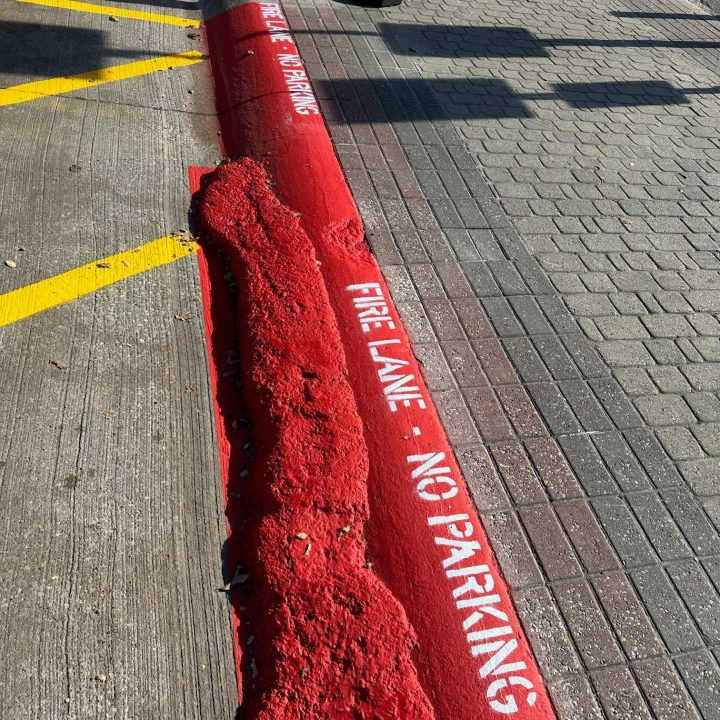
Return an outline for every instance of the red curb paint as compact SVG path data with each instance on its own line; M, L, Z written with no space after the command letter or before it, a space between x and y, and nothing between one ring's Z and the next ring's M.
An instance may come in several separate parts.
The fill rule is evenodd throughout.
M413 718L431 720L435 714L418 681L409 655L417 640L400 604L367 566L364 532L369 513L367 493L368 458L353 394L348 382L342 345L312 245L293 213L276 199L262 166L249 159L217 168L198 200L199 219L211 238L228 257L240 289L236 314L244 385L243 398L253 424L257 458L243 490L246 504L253 505L252 521L246 524L241 552L249 584L248 622L256 637L251 649L256 677L244 709L247 718Z
M225 147L232 158L248 155L261 159L275 182L278 195L297 213L314 247L347 358L349 377L361 419L370 463L368 482L370 514L366 529L369 554L378 575L401 602L418 636L419 647L415 660L423 686L441 720L466 720L507 716L529 720L555 718L552 707L513 606L380 271L365 243L361 223L280 8L269 2L241 5L210 20L206 27Z
M250 440L247 430L246 413L236 386L237 379L232 373L237 367L238 344L235 324L233 319L235 303L225 276L226 269L220 253L214 248L202 243L197 252L207 348L210 354L208 368L214 401L215 425L218 442L219 460L226 514L227 541L225 546L224 563L229 582L235 569L240 562L236 531L242 519L242 505L237 497L242 489L242 477L250 464L246 453L242 452ZM244 600L237 589L230 592L234 652L239 700L242 701L244 676L242 669L247 665L242 651L241 638L246 641L249 632L241 623ZM215 169L190 166L188 170L190 190L193 197L199 191L202 177Z

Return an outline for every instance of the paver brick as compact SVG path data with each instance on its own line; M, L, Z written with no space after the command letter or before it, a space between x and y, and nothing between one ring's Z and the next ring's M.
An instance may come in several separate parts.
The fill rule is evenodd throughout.
M720 705L720 674L717 661L711 654L705 651L688 654L676 659L675 663L687 686L692 696L702 713L704 718L717 718Z
M699 424L694 426L693 431L704 452L712 456L720 456L720 423L709 423L705 424Z
M600 353L609 366L614 367L646 366L650 366L654 364L654 360L642 342L630 340L617 340L598 343L598 349Z
M658 430L657 435L662 444L670 456L675 460L687 460L701 458L705 457L704 452L689 429L685 427L673 426Z
M609 429L613 427L612 423L587 383L579 380L575 381L566 380L558 384L560 389L569 405L586 431L597 432Z
M571 576L587 590L577 608L599 611L583 575L591 572L594 588L623 649L611 669L600 665L590 680L572 652L554 667L537 634L529 634L563 717L595 717L599 697L607 717L693 717L698 714L681 685L685 683L708 714L702 676L716 661L710 653L677 673L665 655L707 646L687 608L661 564L698 555L707 563L720 552L718 532L708 517L718 496L704 494L700 505L681 467L704 492L712 488L711 463L697 468L679 463L718 459L707 423L720 423L716 370L719 354L717 216L707 199L717 200L716 99L712 94L683 96L687 103L636 104L649 95L632 85L615 94L611 83L644 82L660 73L679 88L713 85L712 75L702 74L714 50L657 43L638 46L636 19L613 17L605 0L592 5L574 0L566 9L540 3L529 13L516 1L427 5L411 0L389 12L349 6L325 7L324 0L303 0L303 11L316 4L355 33L346 47L358 49L356 58L319 49L309 72L334 79L387 78L357 91L346 108L337 96L337 109L353 119L352 134L331 118L331 132L346 145L340 154L364 216L370 242L387 274L413 341L429 346L441 340L453 382L467 392L475 420L444 372L434 375L435 395L499 559L518 600L518 587L537 591L544 581L533 553L552 579L560 572L557 558L568 552ZM503 37L504 57L488 39L499 26L523 26L540 38L568 38L568 16L574 31L602 43L542 48L544 57L518 57L514 43ZM598 94L605 104L577 107L557 89L561 101L518 99L509 118L504 96L548 92L574 82L596 82L599 61L610 75L609 86ZM678 43L688 39L686 23L643 18L643 32ZM635 610L646 604L664 639L685 637L664 651ZM422 51L409 56L387 39L389 27L399 38L412 31ZM623 589L617 596L601 595L600 583L609 571ZM453 24L453 42L441 47L437 31L440 24ZM635 588L622 581L618 557L632 570ZM638 582L637 573L658 571L662 580ZM519 503L532 546L512 509ZM369 112L390 117L390 123L366 122ZM415 266L404 278L392 266ZM479 442L478 425L496 461ZM498 83L481 85L489 71ZM510 497L496 470L503 469ZM647 681L656 665L658 683ZM476 298L484 300L492 325ZM443 120L445 108L458 120ZM625 104L606 103L619 96Z
M580 500L569 500L553 505L585 569L590 573L598 573L619 568L620 564L614 551L587 502Z
M496 392L505 411L513 426L516 435L520 438L527 438L542 437L548 434L547 428L539 416L525 390L519 385L507 385L497 388Z
M566 627L557 610L546 588L541 587L518 591L516 597L516 606L526 632L533 642L539 662L543 668L545 677L550 681L580 670L581 665Z
M491 541L495 555L502 569L504 579L510 587L515 589L539 587L543 580L542 575L524 532L514 512L499 512L483 516L484 527Z
M614 371L614 375L627 395L634 396L638 396L654 394L658 393L658 388L653 382L648 371L643 368L619 368Z
M638 590L646 608L653 620L665 644L671 652L681 652L696 649L703 646L703 642L691 618L671 583L660 567L637 569L630 574L635 586Z
M692 552L674 519L656 492L631 493L627 497L627 501L655 550L662 560L671 560L691 556Z
M561 679L549 685L549 690L556 710L561 720L570 720L574 718L582 718L586 720L601 720L605 717L597 701L593 690L586 677L579 675L573 675Z
M466 405L459 391L454 390L435 392L433 396L440 416L451 443L459 445L478 443L480 439L479 433L471 419Z
M609 296L594 294L581 294L579 295L572 295L565 298L565 302L572 313L577 315L593 317L600 316L600 317L613 315L617 312L615 307L611 301Z
M720 458L704 458L702 459L684 461L680 463L680 468L691 489L697 494L703 496L720 495Z
M592 435L592 441L611 472L619 487L626 492L643 489L649 486L648 476L637 460L623 436L617 432L604 432Z
M549 369L554 379L559 380L571 380L580 377L579 373L571 357L563 345L560 339L553 335L544 334L542 335L537 335L532 338L533 343L544 363Z
M700 715L691 700L686 689L681 680L677 671L670 661L663 659L652 659L645 662L634 663L632 667L635 674L645 695L648 699L655 716L660 719L672 720L699 719Z
M652 427L659 427L671 425L684 425L694 422L694 416L682 396L671 394L638 397L635 401L636 406L648 425Z
M524 508L520 510L520 516L545 572L550 580L577 577L582 574L581 569L556 517L549 507L537 505Z
M634 660L653 657L662 653L662 643L642 605L639 601L630 582L624 573L616 572L595 577L592 582L598 597L629 659Z
M648 331L636 316L608 316L595 318L595 323L598 329L606 339L611 340L642 339L649 337Z
M692 386L699 391L707 391L716 392L720 391L720 363L702 363L683 367L683 371Z
M662 393L682 393L689 392L691 388L678 368L672 367L665 366L661 367L655 367L649 368L647 372Z
M677 340L663 339L651 339L644 342L644 344L656 363L664 365L673 365L677 366L684 365L688 359L680 347L683 338ZM693 354L697 355L696 351L692 348Z
M578 432L581 428L576 417L560 392L557 385L550 383L535 383L528 386L528 391L552 432L557 436Z
M594 597L589 585L584 580L572 580L553 584L553 592L585 665L589 669L600 667L621 662L623 658L622 654L615 640L614 635Z
M648 720L652 717L645 703L638 687L628 668L619 666L593 673L592 678L604 710L610 720Z
M482 445L462 447L456 450L457 459L476 505L481 513L508 509L510 505L506 491L494 466L492 460L486 447Z
M683 562L672 563L667 566L667 572L680 595L690 611L702 634L711 644L716 645L720 636L720 598L716 589L711 583L701 565L695 559Z

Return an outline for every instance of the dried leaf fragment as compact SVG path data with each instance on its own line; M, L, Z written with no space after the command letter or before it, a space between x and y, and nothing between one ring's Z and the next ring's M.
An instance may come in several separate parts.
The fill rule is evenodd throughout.
M228 592L235 586L244 584L250 579L250 575L244 570L243 566L238 566L235 575L230 582L226 583L222 588L218 588L220 592Z

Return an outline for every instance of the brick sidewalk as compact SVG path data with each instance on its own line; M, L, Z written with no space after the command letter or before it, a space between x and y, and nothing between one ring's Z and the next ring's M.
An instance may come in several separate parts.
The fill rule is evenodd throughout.
M720 67L720 25L686 2L556 2L413 0L383 11L320 0L284 4L326 115L339 155L365 221L370 242L388 280L490 536L561 718L720 718L720 399L720 152L718 82Z

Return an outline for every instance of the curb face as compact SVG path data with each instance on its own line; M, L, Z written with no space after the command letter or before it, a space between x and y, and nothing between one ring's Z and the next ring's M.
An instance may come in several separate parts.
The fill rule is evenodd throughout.
M370 513L365 532L373 568L405 608L419 640L415 662L422 685L440 719L453 720L507 716L525 719L554 718L554 713L511 601L378 266L366 247L359 216L337 161L315 97L279 5L272 3L248 3L211 18L206 25L225 149L232 158L247 155L263 160L280 198L296 213L315 250L347 359L349 380L362 423L369 461L368 490Z

